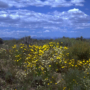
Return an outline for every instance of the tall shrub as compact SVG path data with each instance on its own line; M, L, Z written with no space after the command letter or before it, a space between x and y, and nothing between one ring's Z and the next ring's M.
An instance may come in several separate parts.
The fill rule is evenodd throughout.
M3 40L2 39L1 37L0 39L0 44L4 44Z
M76 44L71 47L68 47L70 48L64 51L63 52L65 59L70 59L68 60L72 59L75 59L75 61L80 60L82 61L84 58L85 61L89 60L90 56L90 43L86 42L77 42ZM66 54L69 53L69 55Z

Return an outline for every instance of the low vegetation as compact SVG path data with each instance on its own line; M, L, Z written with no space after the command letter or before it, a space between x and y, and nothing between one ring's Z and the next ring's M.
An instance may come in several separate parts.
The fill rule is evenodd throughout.
M82 40L69 39L64 37L65 38L54 40L41 40L43 41L36 40L32 40L32 45L28 44L23 44L22 45L21 40L5 40L3 45L0 45L0 90L89 90L90 88L90 42L84 39L84 42L82 38Z

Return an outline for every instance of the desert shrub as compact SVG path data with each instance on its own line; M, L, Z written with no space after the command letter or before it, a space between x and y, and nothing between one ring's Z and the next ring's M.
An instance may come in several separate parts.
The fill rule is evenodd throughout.
M57 41L60 42L60 46L64 46L71 47L75 42L75 40L73 40L66 38L67 39L62 39ZM62 42L64 43L61 43Z
M89 90L87 89L86 89L85 85L82 83L85 82L86 79L85 80L84 75L86 77L86 74L81 70L75 69L77 68L73 69L71 68L62 76L66 83L66 85L67 89L65 90L70 90L68 89L73 90Z
M64 51L63 52L65 59L70 59L68 60L73 59L75 59L75 61L80 60L82 61L84 59L86 62L90 57L90 53L89 55L90 51L90 44L86 42L77 42L77 43L68 49ZM65 54L69 53L69 55L68 56Z
M86 79L83 80L84 84L84 85L87 89L85 90L89 90L90 88L90 68L89 68L85 70L86 75L87 73Z

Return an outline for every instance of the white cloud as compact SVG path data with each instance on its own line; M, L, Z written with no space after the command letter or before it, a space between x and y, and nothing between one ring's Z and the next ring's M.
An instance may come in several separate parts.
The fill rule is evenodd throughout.
M22 31L15 31L18 32L30 32L26 30Z
M83 4L80 4L86 0L71 0L71 3L75 4L77 6L83 6Z
M51 32L49 30L45 30L44 32Z
M79 31L71 31L69 32L71 33L75 32L74 33Z
M82 27L85 28L90 27L90 22L89 24L90 18L87 14L86 14L78 9L74 8L75 9L71 9L67 11L59 12L57 11L53 12L50 16L50 12L49 14L38 13L33 11L25 10L18 9L20 10L14 10L0 11L0 26L3 27L16 27L29 28L33 30L34 29L40 28L44 29L48 29L50 30L51 28L52 32L54 30L59 30L62 28L60 27L71 28L75 28L73 29L80 27L78 28Z
M32 6L42 7L46 5L53 7L67 7L71 6L75 4L77 6L83 6L83 4L81 4L85 1L83 0L73 0L69 1L65 0L47 0L43 2L44 1L38 0L1 0L0 3L0 7L1 9L6 8L13 7L13 6L17 8L25 7Z
M0 30L0 36L9 37L13 37L13 34L15 38L19 38L17 37L20 36L20 33L24 34L22 33L26 34L30 31L24 30L16 30L4 29L5 30ZM33 36L35 35L31 35L29 36Z

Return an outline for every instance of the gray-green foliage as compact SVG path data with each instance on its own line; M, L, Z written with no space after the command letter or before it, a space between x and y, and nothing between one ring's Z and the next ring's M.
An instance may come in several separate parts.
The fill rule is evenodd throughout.
M73 69L70 68L66 73L62 76L65 81L66 81L67 85L67 90L70 88L70 90L86 90L86 88L84 84L83 85L83 80L87 80L83 77L85 76L86 78L86 74L81 70L75 69L77 68Z

